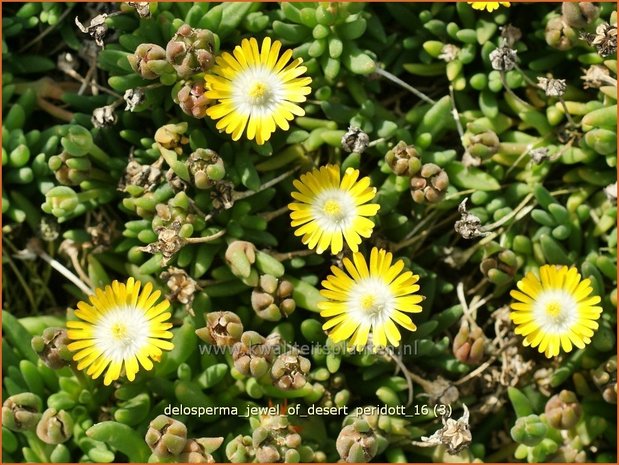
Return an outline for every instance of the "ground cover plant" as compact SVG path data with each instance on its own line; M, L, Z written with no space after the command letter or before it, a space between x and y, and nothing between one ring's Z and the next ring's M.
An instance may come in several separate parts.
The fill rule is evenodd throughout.
M532 462L616 462L616 284L617 115L616 4L603 2L313 3L70 2L66 3L2 3L2 462Z

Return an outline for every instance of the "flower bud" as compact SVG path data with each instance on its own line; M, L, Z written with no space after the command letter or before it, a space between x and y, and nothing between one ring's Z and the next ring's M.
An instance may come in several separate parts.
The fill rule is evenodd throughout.
M356 420L353 424L343 427L336 440L336 448L341 459L349 463L366 463L373 459L378 450L375 434L366 421L362 420Z
M273 355L273 348L263 336L253 331L247 331L242 334L240 342L234 343L232 354L235 368L244 375L259 378L269 371Z
M161 458L176 456L182 453L187 443L187 428L182 422L178 421L164 415L160 415L150 422L148 430L145 437L145 441L155 455Z
M41 336L36 336L32 338L31 345L41 360L49 367L53 369L59 369L70 364L72 357L72 352L66 347L70 341L67 336L66 328L46 328L43 332Z
M62 217L71 214L79 204L79 199L76 192L68 186L56 186L51 189L45 194L46 200L41 207L45 213L52 214L57 217Z
M553 396L546 402L545 411L546 419L551 426L558 429L571 429L576 425L582 414L582 409L574 392L566 390L562 390L559 394Z
M287 317L296 309L296 303L292 297L292 293L294 288L291 282L284 280L280 280L270 275L261 275L259 279L259 286L252 291L251 299L252 307L260 318L270 321L278 321L283 317Z
M75 157L64 150L61 154L51 156L48 162L49 168L53 171L56 178L61 184L69 186L77 186L83 181L89 178L92 165L89 158L85 156Z
M168 43L166 47L166 58L172 65L181 78L187 78L197 73L204 72L211 68L214 63L214 48L215 42L213 32L203 29L195 29L187 24L183 24L178 30L174 36Z
M36 428L36 434L45 443L53 445L59 444L65 442L71 438L73 429L73 421L71 415L64 410L60 410L59 412L52 408L48 408L43 414Z
M239 435L227 443L225 451L226 456L231 463L248 463L252 462L255 455L255 451L252 442L252 436L247 436Z
M234 275L240 278L248 278L251 272L251 265L255 263L256 255L256 247L252 243L245 241L234 241L229 244L225 254L225 260Z
M206 326L196 330L196 334L204 341L217 346L231 346L240 341L243 330L243 326L241 320L235 313L228 311L219 311L205 314Z
M385 156L386 161L394 173L399 176L414 176L421 168L421 163L419 155L414 146L406 144L404 141L399 141L397 145L388 151Z
M613 355L610 359L599 366L599 367L591 371L591 377L595 384L601 390L603 399L607 402L613 404L617 404L617 356Z
M172 69L165 59L166 53L162 47L156 44L148 43L139 44L133 55L126 56L131 68L144 79L152 80L157 78L167 72L171 72Z
M182 153L182 145L186 144L190 141L184 134L186 133L188 126L184 121L183 123L171 124L167 124L157 129L154 139L158 144L167 149L176 151L178 154Z
M175 102L178 103L183 112L198 119L204 118L206 115L206 110L210 105L212 101L205 96L206 90L204 84L199 81L185 81L176 94Z
M17 394L7 398L3 403L2 412L2 425L13 431L29 431L34 430L41 417L42 401L37 395L27 392Z
M534 414L532 414L525 417L519 417L510 432L512 438L517 442L532 447L538 444L545 438L548 431L547 424L543 423L539 416Z
M186 443L185 447L178 458L178 463L214 463L215 461L214 457L210 454L214 451L219 448L223 442L224 437L219 437L217 438L209 438L189 439Z
M199 148L189 156L188 163L189 171L193 177L193 181L196 187L200 189L207 189L212 187L213 183L222 179L226 173L223 161L215 151L208 149Z
M432 163L423 164L420 171L417 175L412 177L410 181L412 199L417 203L426 203L424 202L434 203L441 200L449 184L449 179L447 173L437 165Z
M550 19L547 24L545 30L545 37L546 43L552 47L563 51L571 49L577 39L576 33L570 26L566 24L561 16L557 16Z
M469 325L467 321L463 319L459 330L453 341L453 351L455 358L464 363L473 364L479 364L483 358L484 354L484 347L486 340L482 329L478 326L474 326L472 330L469 329Z
M343 150L350 153L351 152L362 154L367 147L369 143L369 136L359 128L355 127L349 127L347 132L342 136L341 143Z
M487 160L488 159L498 152L500 142L497 134L493 131L486 131L470 137L468 146L467 148L470 154L483 160Z
M311 368L311 364L309 360L301 355L294 349L289 352L278 356L275 360L271 369L271 376L275 386L283 390L299 389L307 383L306 376Z
M571 27L577 29L582 29L597 19L599 15L599 8L594 4L590 2L562 2L562 17L566 24Z

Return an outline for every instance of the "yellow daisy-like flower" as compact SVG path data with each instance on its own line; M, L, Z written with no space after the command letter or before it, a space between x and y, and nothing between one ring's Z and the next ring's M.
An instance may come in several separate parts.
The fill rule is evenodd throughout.
M258 144L263 145L278 127L284 130L289 130L289 122L296 116L304 116L304 110L294 103L304 102L310 90L311 77L300 77L307 71L306 67L300 65L303 60L298 58L289 63L292 57L292 50L287 50L280 56L281 43L268 37L263 40L260 50L256 38L243 39L240 46L236 46L232 54L225 52L216 58L216 64L205 77L207 88L206 97L220 102L206 109L207 115L218 121L216 127L232 135L233 140L238 141L247 127L246 137L250 140L255 139Z
M166 339L172 339L172 333L168 330L173 326L168 321L172 315L168 310L170 304L166 299L158 303L161 291L153 291L152 283L147 283L140 292L141 283L130 277L125 285L115 281L103 290L99 288L89 298L90 304L82 301L78 303L75 314L80 320L67 322L67 337L75 342L68 344L68 349L74 353L73 358L77 363L77 370L86 370L86 374L96 379L105 371L104 384L108 385L120 377L123 372L130 381L134 380L140 364L145 370L151 370L153 366L152 360L159 361L163 350L171 350L174 344Z
M332 255L342 251L344 239L353 252L357 252L363 237L367 238L371 236L374 224L368 217L375 215L381 207L377 204L367 204L376 196L376 189L370 186L370 177L359 178L359 170L348 168L340 181L340 167L336 165L327 165L301 175L300 179L292 182L298 191L291 194L294 199L298 201L289 204L292 228L297 228L294 234L302 237L302 242L320 254L330 247Z
M321 295L328 300L319 302L318 306L322 316L329 319L322 328L330 331L329 336L334 342L348 341L349 348L361 349L367 344L370 331L375 352L378 347L385 347L387 342L398 347L401 336L396 323L411 331L415 331L416 327L407 313L418 313L423 309L418 304L425 298L415 293L421 288L417 283L420 277L409 271L403 272L404 264L403 260L399 260L392 264L393 255L385 250L374 247L370 253L369 268L363 255L358 252L353 254L353 260L344 257L343 264L346 272L332 265L331 274L322 283Z
M511 304L512 311L510 317L516 326L515 333L525 336L523 342L525 346L538 347L539 352L550 358L559 354L561 348L566 352L570 352L574 346L581 349L590 342L594 332L598 327L597 321L603 309L597 305L602 299L598 296L590 296L592 289L590 279L581 280L581 276L575 267L544 265L539 269L540 279L531 271L517 283L518 290L511 290L511 296L518 301Z
M473 9L480 10L487 10L489 13L497 9L501 6L509 7L511 2L466 2L471 5Z

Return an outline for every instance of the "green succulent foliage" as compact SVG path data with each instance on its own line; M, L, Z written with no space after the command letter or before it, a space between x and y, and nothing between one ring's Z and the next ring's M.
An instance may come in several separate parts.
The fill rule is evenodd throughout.
M515 4L488 14L461 3L365 3L151 2L144 18L131 6L104 5L96 11L79 3L3 4L3 232L13 256L33 237L44 238L47 254L71 268L80 265L80 277L95 288L131 276L152 283L173 301L174 346L150 372L140 372L136 380L106 387L74 371L66 358L55 359L62 367L49 368L49 348L66 355L67 345L51 346L50 328L63 328L73 311L50 312L49 307L70 308L85 297L77 287L52 278L50 266L20 264L3 252L3 288L19 289L23 296L3 298L3 462L186 461L194 453L218 461L360 461L416 462L433 460L616 461L616 360L616 190L616 58L602 55L585 37L604 23L617 24L612 3L581 12L556 4ZM217 406L234 406L241 412L272 403L330 408L407 404L411 388L406 373L394 374L394 360L374 353L348 354L326 337L318 309L320 283L338 257L289 252L304 248L290 227L287 211L294 176L327 162L360 169L377 189L376 229L363 250L375 245L393 250L420 278L423 312L414 315L417 332L403 334L401 360L417 377L412 390L416 404L430 406L407 418L389 415L329 416L285 419L276 414L253 415L251 420L216 412ZM212 54L232 50L244 37L272 37L301 57L313 82L305 113L261 146L220 133L212 120L186 106L181 89L203 82L204 71L189 77L166 60L165 47L183 25L212 32ZM603 313L591 344L552 363L525 348L501 356L493 339L520 345L520 337L503 331L510 324L503 313L518 278L546 263L575 266L602 299ZM249 369L230 353L198 350L202 341L211 341L209 315L221 310L235 312L247 346L318 344L327 348L304 355L312 364L290 390L275 386L271 369L276 358L267 353ZM467 450L449 454L444 446L421 448L418 443L441 427L432 407L469 405L473 440ZM486 299L474 312L488 348L481 357L456 357L453 343L462 320L471 318L474 297ZM564 433L551 426L544 412L547 400L564 389L573 391L583 413ZM211 415L174 414L180 434L160 440L156 431L169 404L215 409ZM284 281L295 306L284 315L255 309L255 292L272 295ZM106 13L104 48L82 56L91 40L73 22ZM468 197L467 212L478 218L486 237L464 239L454 229L460 203ZM417 203L413 184L426 173L450 180L437 196ZM57 55L68 51L78 60L74 71L83 78L94 65L98 91L56 68ZM517 67L504 72L494 69L490 54L507 41L518 55ZM372 141L362 154L341 148L348 127L360 128ZM562 97L545 95L536 78L552 76L568 83ZM109 105L115 124L93 124L93 111ZM394 149L407 150L406 175L398 175L394 169ZM124 107L123 93L134 90L144 94L131 110ZM486 374L455 385L485 361L490 361ZM492 449L498 429L514 442ZM29 281L60 291L27 293ZM591 65L603 74L602 78L580 78ZM149 67L139 68L136 57L149 56ZM456 290L461 282L465 291L466 309ZM49 51L43 42L64 44ZM502 401L489 407L498 391ZM165 239L171 230L178 243Z

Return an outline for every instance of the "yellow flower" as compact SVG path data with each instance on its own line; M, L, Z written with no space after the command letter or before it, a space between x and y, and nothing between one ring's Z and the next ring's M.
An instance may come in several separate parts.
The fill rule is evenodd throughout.
M367 238L371 236L374 224L368 217L375 215L381 207L377 204L367 204L376 196L376 189L370 186L369 176L358 180L359 170L348 168L340 182L340 168L336 165L327 165L301 175L300 179L292 182L298 191L291 194L294 199L298 201L289 204L292 228L297 228L294 234L302 237L302 242L320 254L331 247L331 253L336 254L343 250L343 239L353 252L357 252L363 237Z
M168 321L172 314L168 310L170 303L166 300L157 303L161 294L158 290L153 292L153 286L148 282L140 292L141 283L130 277L125 285L115 281L103 290L99 288L89 298L90 304L82 301L78 303L75 315L80 320L67 322L68 338L74 341L67 346L74 353L73 358L77 363L77 370L86 370L86 374L96 379L105 371L104 384L108 385L123 374L132 382L139 369L138 362L145 370L151 370L153 366L152 360L158 361L163 350L171 350L174 344L166 339L172 339L172 333L168 330L173 326Z
M480 10L487 10L489 13L499 8L501 5L506 7L510 7L510 2L466 2L471 5L473 9Z
M300 65L303 59L299 58L288 64L292 57L292 50L287 50L279 57L281 43L268 37L263 40L260 50L255 38L243 39L240 46L236 46L232 54L225 52L216 59L216 64L205 77L207 89L206 97L219 102L205 110L211 118L218 121L216 127L232 135L233 140L239 140L246 128L246 137L262 145L268 140L277 127L288 131L290 121L296 116L304 116L304 110L294 103L304 102L310 90L311 77L300 77L308 69Z
M595 321L601 316L602 308L595 305L601 302L600 296L590 296L592 289L590 279L581 280L581 276L575 267L544 265L539 270L541 280L531 272L516 284L519 290L511 290L511 296L518 301L511 304L512 311L510 317L516 326L515 333L525 336L523 343L526 346L536 347L549 358L559 354L561 348L566 352L570 352L574 345L582 350L589 342L599 324Z
M420 277L410 271L402 272L405 264L401 259L392 264L392 254L384 250L374 247L370 253L369 269L364 256L358 252L353 254L353 260L344 257L343 264L346 272L332 265L331 274L322 283L323 289L319 292L327 300L318 303L322 316L329 319L322 328L330 331L329 336L334 342L348 341L349 348L361 349L367 344L370 331L375 352L378 347L385 347L387 342L398 347L401 336L395 322L412 332L417 329L409 316L404 313L419 313L423 309L418 305L425 297L415 294L421 287L416 284Z

